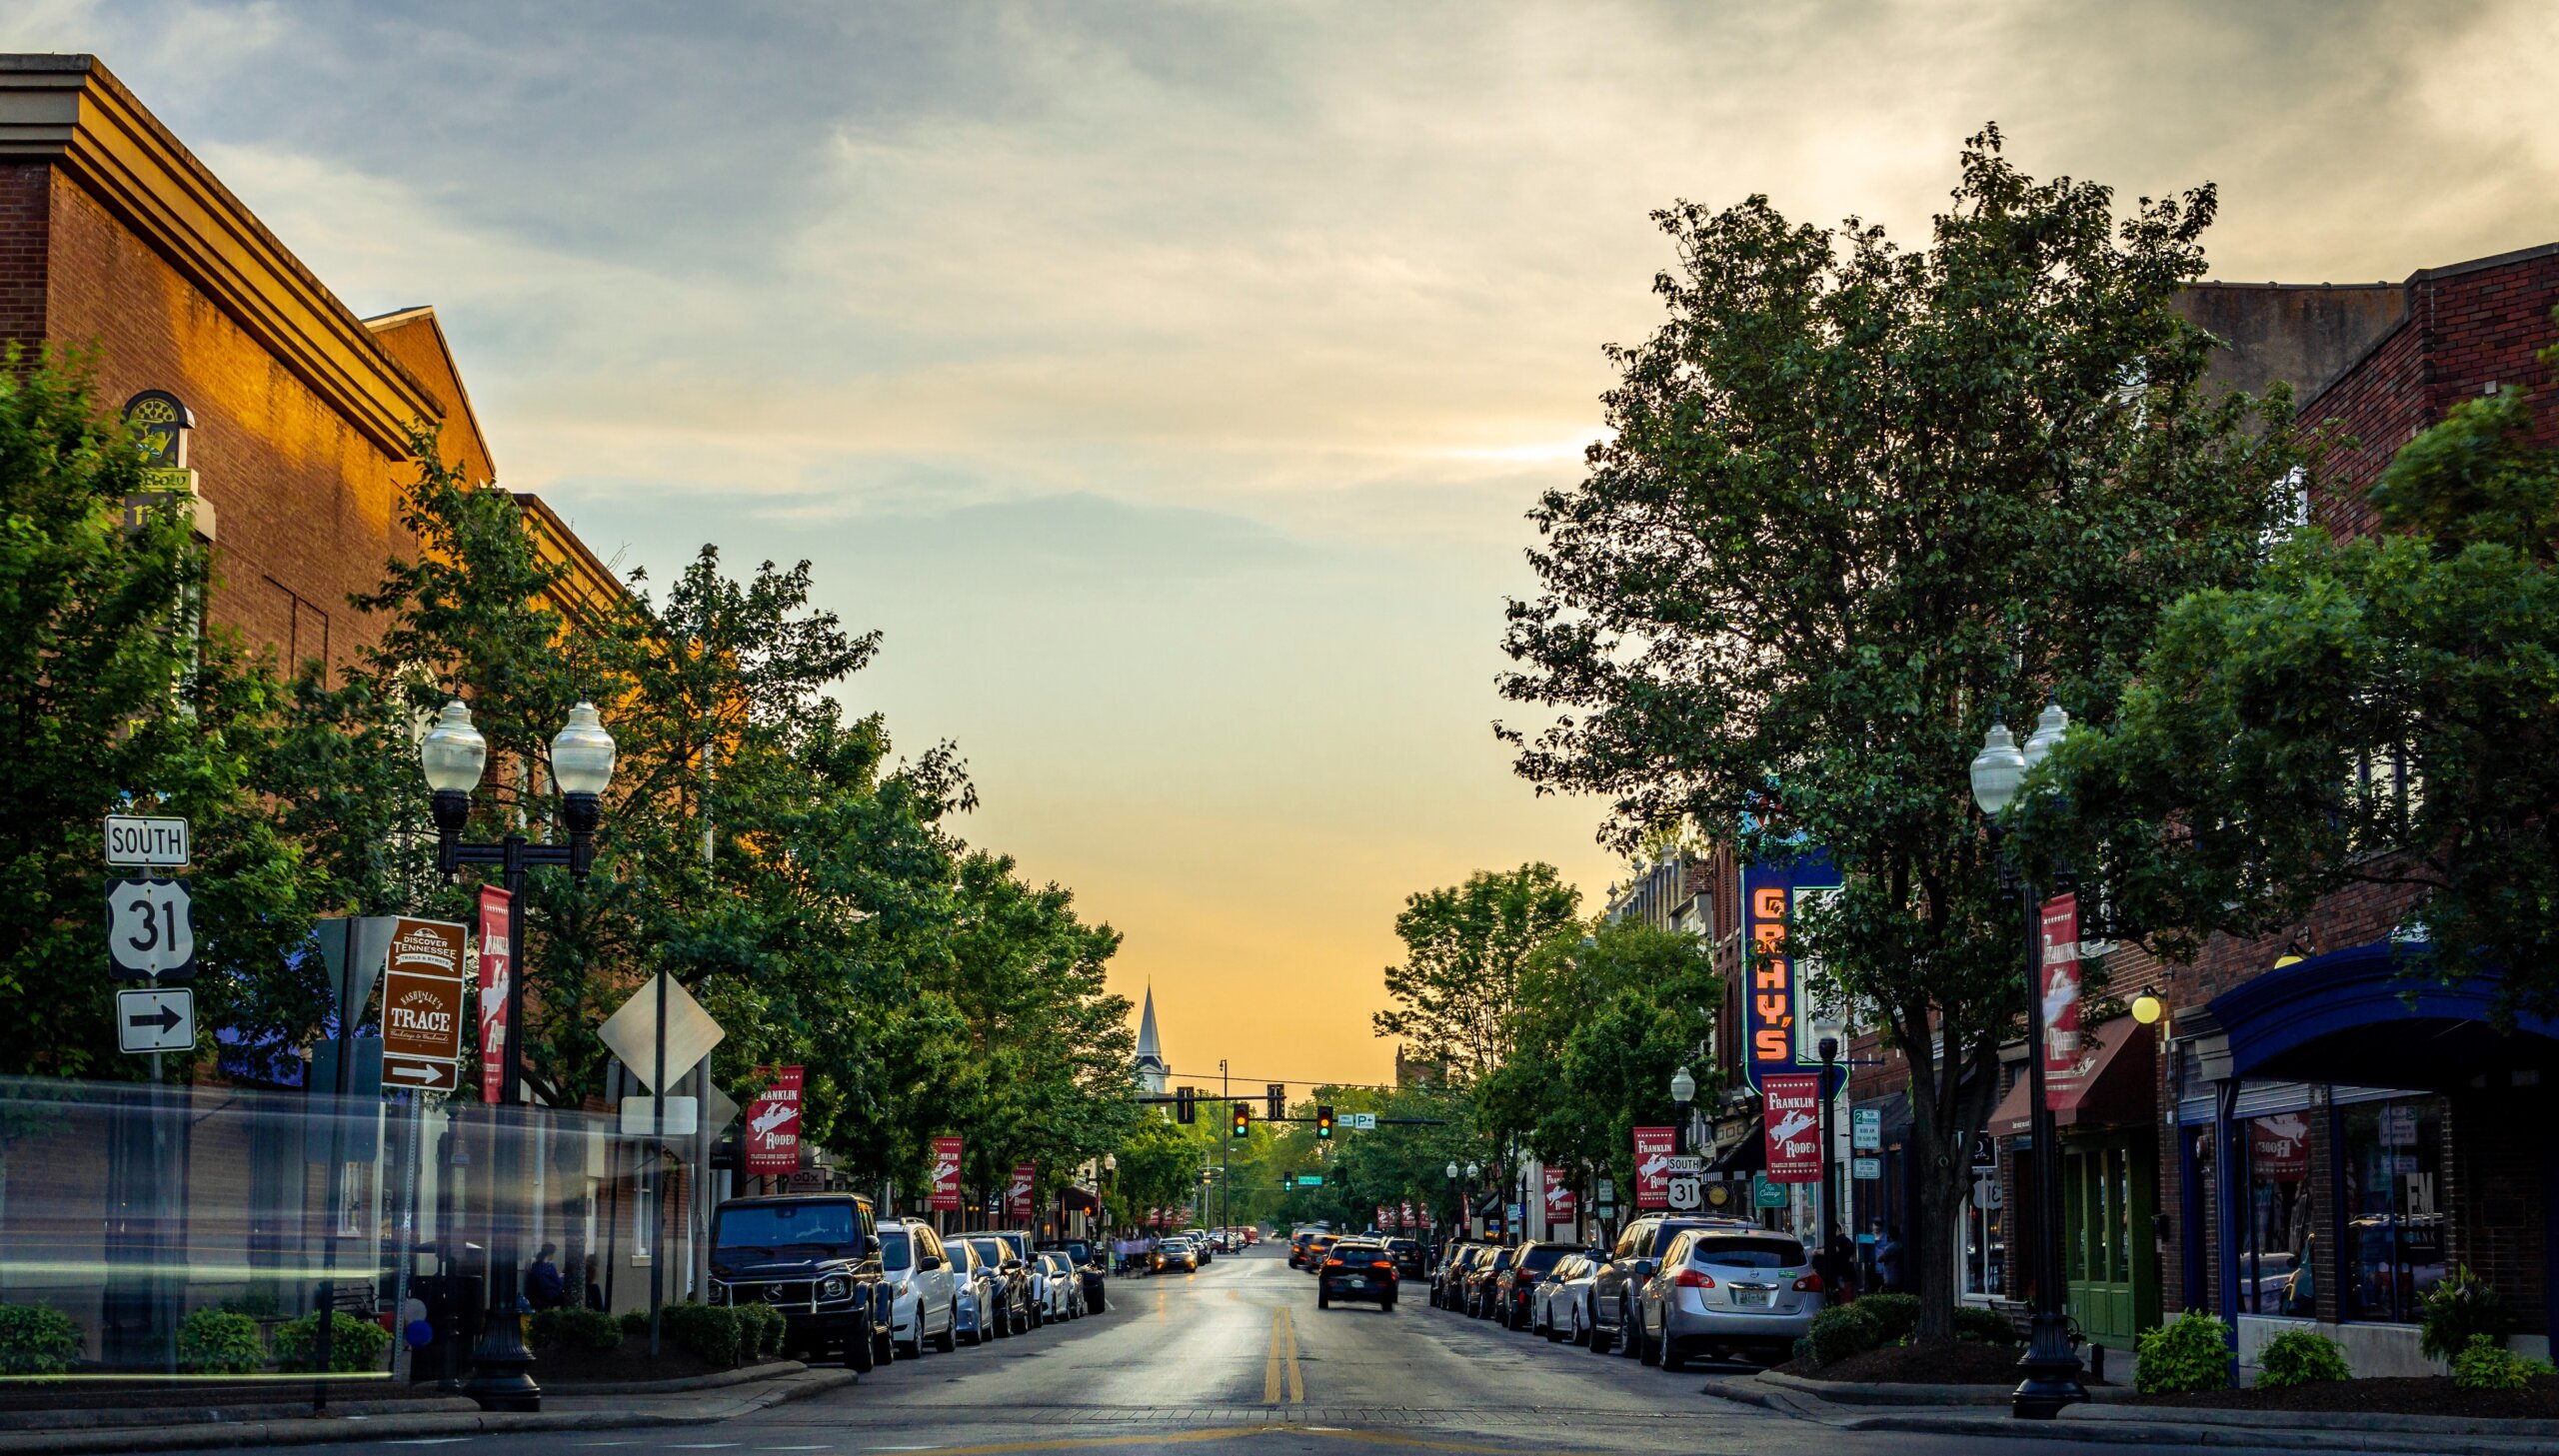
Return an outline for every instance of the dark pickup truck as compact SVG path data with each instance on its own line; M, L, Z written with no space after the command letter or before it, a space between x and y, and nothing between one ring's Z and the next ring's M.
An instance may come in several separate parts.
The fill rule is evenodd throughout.
M711 1303L737 1305L761 1303L783 1314L788 1325L787 1350L804 1358L841 1356L854 1371L866 1372L892 1358L892 1324L883 1307L890 1291L885 1282L872 1205L868 1199L845 1192L734 1199L720 1203L713 1220Z

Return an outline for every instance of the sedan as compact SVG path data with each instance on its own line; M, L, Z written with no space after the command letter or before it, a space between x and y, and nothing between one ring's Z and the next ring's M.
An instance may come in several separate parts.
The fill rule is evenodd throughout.
M1495 1312L1498 1281L1519 1252L1513 1247L1491 1247L1482 1252L1468 1272L1464 1292L1463 1309L1474 1318L1487 1318Z
M1698 1354L1755 1354L1769 1364L1783 1360L1797 1338L1804 1336L1824 1302L1823 1285L1802 1244L1790 1236L1758 1231L1699 1229L1676 1237L1639 1295L1634 1332L1638 1358L1676 1372Z
M1034 1296L1028 1269L1007 1240L994 1234L975 1234L966 1239L997 1285L993 1308L989 1311L992 1333L1000 1337L1028 1331L1033 1325Z
M1043 1322L1052 1320L1063 1321L1080 1317L1087 1311L1082 1273L1066 1253L1053 1250L1038 1253L1032 1262L1037 1287L1036 1291Z
M1557 1261L1535 1284L1531 1291L1529 1312L1526 1327L1532 1333L1541 1334L1551 1341L1561 1338L1562 1321L1568 1316L1569 1282L1575 1275L1586 1270L1590 1261L1585 1251L1568 1253Z
M1529 1329L1533 1293L1537 1283L1571 1250L1562 1244L1531 1241L1519 1246L1509 1263L1494 1280L1491 1295L1493 1318L1506 1329L1521 1330Z
M1199 1256L1187 1240L1172 1238L1160 1243L1152 1258L1152 1271L1159 1274L1173 1272L1196 1273L1200 1267Z
M1326 1252L1317 1271L1318 1308L1328 1308L1335 1300L1360 1300L1376 1303L1389 1312L1396 1304L1398 1280L1392 1254L1381 1241L1342 1240Z
M1593 1250L1582 1256L1568 1271L1561 1265L1548 1277L1547 1316L1549 1337L1577 1345L1590 1345L1595 1331L1596 1279L1607 1258L1605 1251Z
M1415 1239L1396 1237L1384 1241L1395 1261L1399 1280L1419 1281L1427 1278L1426 1257L1419 1242Z

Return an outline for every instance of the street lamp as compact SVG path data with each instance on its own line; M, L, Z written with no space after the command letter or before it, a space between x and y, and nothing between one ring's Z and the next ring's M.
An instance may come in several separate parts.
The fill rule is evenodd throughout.
M1846 1272L1828 1254L1838 1229L1837 1162L1830 1121L1835 1093L1832 1078L1841 1045L1842 1023L1825 1010L1811 1022L1821 1066L1820 1094L1816 1104L1816 1131L1820 1146L1822 1203L1818 1239L1824 1262L1831 1264L1833 1282L1844 1280Z
M551 775L562 796L562 818L570 833L567 845L533 843L520 833L492 842L464 842L472 795L486 767L487 743L458 698L448 703L419 744L420 765L429 787L438 837L438 869L448 880L465 864L497 866L508 896L507 933L512 962L507 988L499 1116L512 1118L522 1099L525 975L522 892L525 875L534 867L559 867L582 879L590 873L601 795L610 784L617 748L592 703L578 703L551 744ZM516 1309L520 1280L520 1221L495 1217L497 1199L524 1195L520 1140L502 1133L497 1139L490 1183L493 1216L487 1314L465 1391L487 1410L539 1411L542 1392L529 1373L534 1358L524 1344Z
M1683 1064L1674 1073L1669 1084L1670 1094L1678 1109L1678 1120L1674 1130L1674 1151L1683 1155L1688 1151L1691 1108L1696 1089L1696 1083L1689 1068Z
M2051 1419L2066 1405L2087 1399L2061 1305L2062 1241L2057 1135L2048 1102L2044 1050L2040 901L2036 888L2002 856L2001 881L2020 890L2024 917L2027 1038L2031 1137L2039 1204L2032 1237L2035 1295L2029 1347L2019 1364L2025 1375L2012 1394L2012 1414L2018 1418ZM1995 849L2004 835L1999 816L2013 802L2024 778L2066 735L2069 720L2056 703L2042 712L2035 730L2021 751L2004 724L1993 724L1969 768L1975 802L1985 816Z

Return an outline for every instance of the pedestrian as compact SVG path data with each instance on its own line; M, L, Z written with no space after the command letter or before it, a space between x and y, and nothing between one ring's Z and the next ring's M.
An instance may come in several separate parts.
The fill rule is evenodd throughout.
M526 1277L526 1297L533 1310L540 1311L561 1307L566 1301L566 1287L564 1278L556 1262L557 1244L546 1241L540 1247Z
M1903 1251L1897 1225L1888 1225L1875 1248L1875 1264L1877 1284L1882 1290L1900 1293L1902 1286L1902 1265Z
M1844 1230L1835 1230L1825 1250L1826 1269L1823 1276L1833 1303L1844 1303L1854 1299L1857 1291L1857 1248Z

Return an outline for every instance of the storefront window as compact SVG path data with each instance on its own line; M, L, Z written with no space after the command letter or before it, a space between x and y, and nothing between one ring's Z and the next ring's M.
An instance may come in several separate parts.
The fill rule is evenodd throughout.
M1971 1194L1964 1207L1961 1265L1962 1294L1977 1297L1998 1297L2004 1295L2005 1225L2006 1212L1993 1152L1993 1166L1975 1168ZM1984 1138L1985 1144L1995 1149L1998 1143Z
M2244 1313L2309 1315L2315 1306L2310 1252L2317 1234L2310 1180L2310 1116L2302 1110L2249 1119L2245 1125L2249 1156L2246 1223L2241 1244L2240 1307Z
M2346 1319L2415 1322L2422 1298L2445 1275L2445 1226L2439 1205L2442 1165L2442 1122L2439 1099L2428 1097L2360 1104L2344 1109L2342 1173L2345 1181L2344 1312Z

